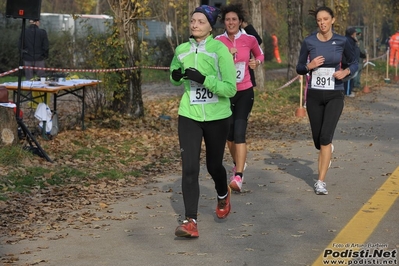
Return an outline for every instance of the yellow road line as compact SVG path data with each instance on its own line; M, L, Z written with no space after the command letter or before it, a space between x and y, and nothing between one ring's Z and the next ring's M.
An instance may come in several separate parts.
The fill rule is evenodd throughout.
M366 241L373 232L379 223L398 197L399 195L399 166L369 200L356 214L332 241L326 248L338 249L333 247L333 244L337 245L338 244L361 244L366 243ZM324 265L323 260L324 250L311 266ZM353 251L361 249L359 248L351 247ZM343 251L344 251L343 247L337 247ZM348 260L344 258L336 258L339 259Z

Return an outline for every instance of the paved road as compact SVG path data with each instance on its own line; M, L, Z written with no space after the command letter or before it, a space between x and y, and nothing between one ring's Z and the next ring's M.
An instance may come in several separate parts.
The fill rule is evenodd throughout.
M179 175L174 174L158 178L160 182L136 189L140 196L125 199L103 210L92 209L93 214L110 219L100 219L82 226L50 233L39 239L25 240L13 245L4 244L6 239L1 239L0 256L14 254L20 260L11 265L52 265L56 266L83 265L235 265L323 265L320 255L326 251L331 252L329 259L336 257L340 259L348 253L358 251L362 244L372 244L365 248L372 252L377 246L388 252L385 259L398 259L395 250L399 250L398 212L399 208L398 193L399 159L399 86L388 85L389 87L374 90L369 94L347 99L351 107L346 108L338 126L334 140L335 149L333 163L326 180L329 196L316 196L313 191L317 155L310 138L307 119L299 119L295 127L309 133L300 135L288 135L280 140L272 140L268 148L261 151L250 151L244 193L232 195L232 212L226 220L217 220L214 211L216 200L212 182L203 168L201 172L201 194L198 220L200 237L196 239L175 238L174 231L183 209ZM377 265L377 261L365 265Z

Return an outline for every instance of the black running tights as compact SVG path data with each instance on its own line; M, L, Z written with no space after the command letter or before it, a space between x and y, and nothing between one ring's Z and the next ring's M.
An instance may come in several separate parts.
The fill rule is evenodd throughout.
M219 196L223 196L227 194L227 181L226 170L223 164L223 160L227 136L229 128L229 118L214 121L204 122L199 122L179 115L178 122L178 131L182 163L182 188L185 211L186 218L190 218L197 219L198 206L200 193L199 184L200 158L202 139L204 140L206 151L206 163L207 169L214 182L216 191Z

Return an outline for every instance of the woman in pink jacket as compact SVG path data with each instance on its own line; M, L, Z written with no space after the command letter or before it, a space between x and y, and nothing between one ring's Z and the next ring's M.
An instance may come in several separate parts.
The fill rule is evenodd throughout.
M248 68L254 69L264 62L264 55L255 37L246 33L245 31L241 29L242 24L245 19L245 13L241 4L231 4L221 8L221 19L225 27L225 31L223 34L216 36L216 40L223 42L228 48L234 59L236 74L237 92L235 96L230 99L232 112L232 116L227 144L234 162L233 174L230 180L230 187L235 191L240 192L242 188L243 174L246 164L247 151L246 142L246 132L248 119L253 106L254 98L254 92L250 74Z

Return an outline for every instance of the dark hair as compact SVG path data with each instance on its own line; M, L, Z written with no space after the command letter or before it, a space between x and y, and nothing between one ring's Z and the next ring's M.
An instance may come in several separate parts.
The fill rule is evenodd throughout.
M242 4L229 4L231 5L223 6L221 9L221 20L223 23L225 19L225 15L230 12L232 12L236 13L240 21L245 21L245 16L246 14L243 8Z
M309 10L309 15L313 15L317 20L317 14L322 11L325 11L330 14L333 19L334 17L334 13L331 8L330 8L326 6L322 6L320 7L319 7L315 10Z

